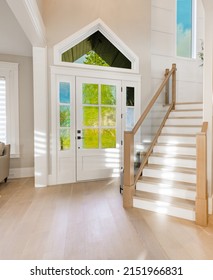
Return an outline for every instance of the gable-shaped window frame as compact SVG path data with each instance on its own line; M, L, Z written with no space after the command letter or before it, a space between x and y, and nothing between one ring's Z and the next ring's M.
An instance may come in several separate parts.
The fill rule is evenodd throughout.
M70 36L56 45L54 47L54 64L57 65L74 67L81 68L86 68L100 70L101 68L105 71L117 71L122 72L139 73L139 59L119 37L100 19L96 20L79 31ZM96 32L96 31L100 31L123 55L131 62L131 69L127 69L112 67L97 66L91 65L82 64L71 62L62 62L62 54L79 43L87 38Z

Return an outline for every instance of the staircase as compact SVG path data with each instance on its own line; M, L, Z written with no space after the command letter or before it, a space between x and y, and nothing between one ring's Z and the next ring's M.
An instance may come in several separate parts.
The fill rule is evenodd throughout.
M202 122L202 103L184 103L182 104L176 104L175 110L172 110L163 128L151 155L150 156L147 164L143 170L143 175L138 181L136 185L136 191L133 200L133 205L134 207L166 214L194 221L195 219L195 207L196 185L196 134L201 130Z

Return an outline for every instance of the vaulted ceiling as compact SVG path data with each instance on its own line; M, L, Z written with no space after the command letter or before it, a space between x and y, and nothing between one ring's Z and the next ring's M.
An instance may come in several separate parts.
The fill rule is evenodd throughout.
M0 33L1 39L0 50L0 54L10 54L15 55L32 56L32 46L30 42L22 29L19 24L10 8L5 0L0 0Z

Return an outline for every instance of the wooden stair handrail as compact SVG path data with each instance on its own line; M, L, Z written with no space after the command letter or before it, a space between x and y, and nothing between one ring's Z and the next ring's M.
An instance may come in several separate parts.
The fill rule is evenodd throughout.
M196 172L197 176L196 181L196 191L195 212L195 216L196 224L200 225L201 226L207 226L208 222L208 205L207 184L207 136L208 122L203 122L203 124L201 130L196 136Z
M157 142L157 140L161 132L162 128L163 128L168 117L170 113L173 108L173 103L172 103L169 108L159 128L156 134L148 151L147 151L142 164L140 166L135 177L134 184L136 184L141 175L142 171L146 164L150 155L151 154L154 147Z
M142 124L144 120L148 114L155 103L155 102L161 93L168 81L171 76L175 71L176 73L176 64L172 64L172 68L168 73L166 68L166 70L167 74L166 74L164 79L162 83L157 91L153 97L143 113L137 122L132 130L133 134L135 135L138 130Z
M171 70L166 69L164 77L165 77L159 88L151 100L143 113L135 125L132 131L125 131L124 134L124 174L123 197L123 206L128 208L133 206L133 195L135 191L135 185L140 176L141 173L155 144L156 144L158 136L159 136L162 129L168 116L170 111L175 108L176 96L176 64L172 64ZM152 142L143 162L140 167L135 177L134 170L134 135L135 135L155 103L157 99L162 92L165 86L167 86L166 91L166 105L168 100L167 92L168 88L168 83L171 76L172 76L172 98L171 105L168 110Z

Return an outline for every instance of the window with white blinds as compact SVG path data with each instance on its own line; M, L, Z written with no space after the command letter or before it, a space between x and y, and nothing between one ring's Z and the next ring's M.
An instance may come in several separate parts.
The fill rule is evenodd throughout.
M20 157L19 150L19 109L18 86L18 64L14 63L4 62L0 61L0 141L11 145L11 157Z
M6 135L7 135L6 122L6 81L5 77L1 77L0 75L0 142L4 142L5 143L7 138Z

